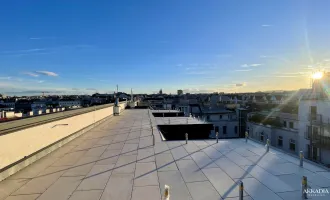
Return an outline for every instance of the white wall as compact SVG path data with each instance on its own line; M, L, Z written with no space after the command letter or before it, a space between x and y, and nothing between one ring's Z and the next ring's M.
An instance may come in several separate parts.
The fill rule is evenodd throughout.
M307 131L307 126L310 126L309 116L310 114L310 107L312 106L316 106L317 108L317 114L321 114L322 116L323 122L328 122L328 121L330 117L330 101L324 100L314 100L316 101L310 100L301 100L299 104L298 116L299 122L299 142L301 146L304 150L305 157L308 157L307 145L310 144L310 140L306 139L305 136L308 130ZM323 151L325 152L321 152L321 156L326 157L326 156L330 157L329 151ZM329 164L330 162L326 163Z
M264 135L264 141L262 142L266 143L267 138L270 139L271 145L289 153L292 153L297 155L301 148L299 145L299 137L298 132L297 130L293 130L277 128L258 124L251 122L247 122L247 127L249 127L249 137L254 139L260 141L260 136L263 131ZM290 139L295 140L295 151L291 151L290 148ZM278 145L278 137L282 135L282 147Z
M219 128L219 138L232 138L239 137L239 133L238 132L239 130L238 125L238 121L218 121L216 122L211 122L215 127L218 126ZM225 126L227 127L226 134L223 134L223 126ZM211 132L211 137L215 137L215 132L213 129ZM235 126L237 126L237 133L235 133Z
M108 116L113 114L113 107L110 107L102 109L96 111L83 114L68 118L29 128L1 136L0 139L0 169L23 158L61 139L86 127ZM124 104L120 104L121 109L123 109L127 106ZM59 124L69 124L66 126L54 126Z

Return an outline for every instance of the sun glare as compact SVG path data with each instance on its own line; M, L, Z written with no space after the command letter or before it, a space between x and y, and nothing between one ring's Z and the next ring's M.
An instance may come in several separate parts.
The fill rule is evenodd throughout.
M313 79L321 79L323 77L323 73L321 72L315 72L312 76Z

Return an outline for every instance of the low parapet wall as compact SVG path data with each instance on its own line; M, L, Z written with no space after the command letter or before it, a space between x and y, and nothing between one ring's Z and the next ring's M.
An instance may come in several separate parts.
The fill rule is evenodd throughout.
M11 134L1 135L0 138L0 181L13 174L56 149L80 135L86 131L86 129L90 129L100 123L113 114L113 106L112 106L90 112L59 120L10 133ZM126 105L125 103L120 103L121 110L125 109Z

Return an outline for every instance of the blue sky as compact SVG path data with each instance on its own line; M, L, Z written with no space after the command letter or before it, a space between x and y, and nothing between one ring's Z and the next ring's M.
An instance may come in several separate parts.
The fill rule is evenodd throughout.
M193 0L99 1L61 0L53 1L19 0L3 1L0 8L0 92L11 93L17 92L28 93L43 91L63 93L72 93L113 92L117 83L120 90L129 92L131 87L136 92L154 93L161 88L167 93L175 93L178 88L193 92L237 92L267 90L289 90L309 87L310 72L320 67L325 68L330 67L330 11L330 1L322 0L299 1L295 0L251 0L247 1L237 0Z

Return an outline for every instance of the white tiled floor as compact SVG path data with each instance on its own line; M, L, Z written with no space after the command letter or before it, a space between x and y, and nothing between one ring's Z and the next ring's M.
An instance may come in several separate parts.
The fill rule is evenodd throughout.
M154 127L156 144L152 147L152 137L147 110L126 110L119 116L115 116L81 136L23 170L0 183L0 200L31 200L35 199L60 200L101 200L160 200L165 184L170 186L170 199L179 200L237 200L239 193L238 183L243 180L244 186L244 200L287 200L301 199L301 179L303 175L308 177L309 186L316 189L321 187L330 189L330 172L313 164L305 163L304 168L299 167L297 158L272 150L265 154L265 147L249 140L246 144L244 139L237 139L219 140L219 144L212 140L189 141L187 145L182 141L162 141L159 133L156 128L156 118L150 117ZM310 197L310 199L330 199L330 195L322 197Z

